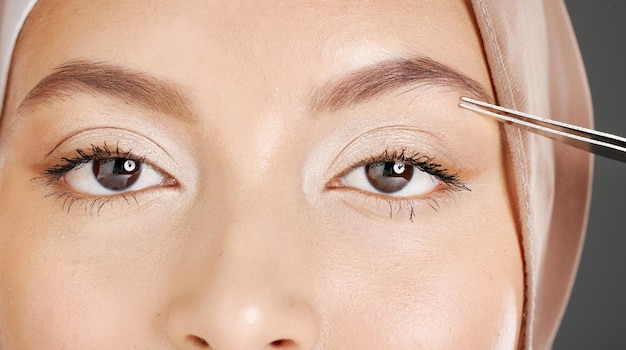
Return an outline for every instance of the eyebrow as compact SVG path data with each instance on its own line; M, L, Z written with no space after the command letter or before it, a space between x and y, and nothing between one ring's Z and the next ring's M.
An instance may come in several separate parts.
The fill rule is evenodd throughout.
M41 80L27 95L20 105L20 111L38 103L68 97L68 92L86 92L103 94L126 102L131 101L145 109L174 116L193 121L198 120L190 107L186 97L171 84L144 73L110 63L78 60L66 63L56 68L53 73ZM311 100L311 109L316 112L335 111L369 101L392 91L402 88L418 87L426 85L447 88L460 91L487 102L494 102L483 85L445 65L429 58L420 56L412 58L401 58L383 61L357 70L330 82L315 90Z
M145 109L174 116L189 121L194 121L196 118L185 96L176 89L174 85L141 72L110 63L102 62L95 62L79 60L66 63L58 67L49 75L40 81L27 95L20 105L18 110L20 111L42 102L67 98L70 92L90 93L101 94L126 102L131 102Z
M337 80L332 81L319 89L315 90L311 99L311 110L316 112L335 111L369 101L392 91L402 88L416 88L422 86L433 86L455 90L468 94L478 99L486 101L493 102L493 98L489 94L483 85L445 65L427 57L418 56L413 58L401 58L383 61L357 70Z

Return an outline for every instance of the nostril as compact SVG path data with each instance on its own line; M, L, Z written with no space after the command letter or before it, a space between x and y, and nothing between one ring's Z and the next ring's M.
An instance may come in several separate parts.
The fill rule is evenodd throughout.
M268 345L273 348L290 348L294 346L295 344L292 340L286 339L281 339L273 341Z
M292 340L286 339L279 339L270 343L269 346L272 348L277 348L284 349L291 348L296 344ZM199 347L204 348L210 349L209 343L204 339L200 337L193 335L189 335L188 338L190 342Z
M188 338L192 343L199 347L204 348L210 348L210 346L208 342L204 339L200 337L193 335L189 335Z

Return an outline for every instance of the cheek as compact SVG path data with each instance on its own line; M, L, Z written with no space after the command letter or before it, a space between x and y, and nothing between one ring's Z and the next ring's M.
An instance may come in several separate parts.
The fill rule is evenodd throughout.
M306 284L313 291L311 303L324 320L326 343L347 348L514 348L520 323L523 294L522 262L514 223L503 191L488 191L492 186L459 196L436 212L428 208L411 223L407 221L370 219L350 208L329 206L312 225L293 224L286 232L292 232L297 258L307 259L307 274L293 275L288 282L292 285ZM129 348L161 341L168 305L181 292L175 280L192 250L183 243L192 235L206 231L205 222L178 218L178 222L171 222L171 216L157 210L132 220L116 217L87 218L63 212L59 203L43 198L45 191L33 191L32 175L7 168L0 178L0 312L0 330L11 337L8 343L17 348L93 348L93 344L118 348ZM290 247L280 235L271 246ZM193 272L206 272L199 262ZM186 278L197 279L198 273L190 274ZM267 218L257 218L268 226Z
M523 306L523 264L514 220L508 209L505 191L480 195L461 195L451 207L444 207L407 226L368 222L364 224L350 219L351 225L340 225L343 236L360 233L362 240L337 248L335 257L329 257L326 275L335 275L333 283L326 286L328 299L337 337L349 347L360 348L418 348L437 349L460 348L516 348ZM464 208L463 212L451 208Z
M510 279L468 274L451 269L447 271L439 269L439 273L446 273L445 277L439 278L421 277L419 271L411 276L404 273L400 279L397 273L388 271L386 278L373 282L382 287L364 286L338 293L342 300L341 305L336 305L333 326L341 342L357 348L384 348L392 345L396 348L423 348L428 349L471 348L489 348L500 349L513 348L517 340L522 308L519 288Z
M158 338L153 336L162 332L158 310L162 310L168 283L168 262L173 251L168 226L164 225L158 214L131 222L127 220L104 220L68 213L51 198L44 198L45 190L33 190L33 183L27 180L33 175L7 168L0 178L0 308L0 337L13 348L27 349L48 348L96 348L100 347L129 348L136 344L146 345ZM154 241L159 240L158 250Z

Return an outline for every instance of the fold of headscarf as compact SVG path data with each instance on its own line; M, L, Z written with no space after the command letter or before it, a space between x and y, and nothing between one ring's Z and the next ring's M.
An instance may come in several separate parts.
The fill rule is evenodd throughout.
M547 349L551 347L567 303L578 264L586 227L591 185L592 159L590 154L546 139L540 136L524 132L514 126L505 126L509 165L512 170L510 178L516 190L526 276L524 325L522 343L526 349ZM482 38L498 105L585 127L592 127L592 113L590 93L581 57L564 3L560 0L472 0L473 9Z
M3 109L3 105L5 92L12 54L18 35L25 20L37 0L0 0L0 113Z
M514 126L505 126L506 150L511 182L516 191L515 197L525 264L525 306L522 344L524 349L550 349L569 297L579 258L586 226L591 184L591 156L586 153L522 131ZM498 104L515 109L590 128L592 121L591 100L583 65L566 9L561 0L471 0L482 39ZM0 0L0 96L4 96L13 49L22 24L37 0Z

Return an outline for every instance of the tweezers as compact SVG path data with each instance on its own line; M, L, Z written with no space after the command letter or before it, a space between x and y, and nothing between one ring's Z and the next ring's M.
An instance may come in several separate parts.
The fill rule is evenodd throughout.
M517 124L529 129L534 132L565 144L612 159L626 163L626 138L607 133L548 119L499 106L466 97L461 97L460 107L495 118L500 121Z

